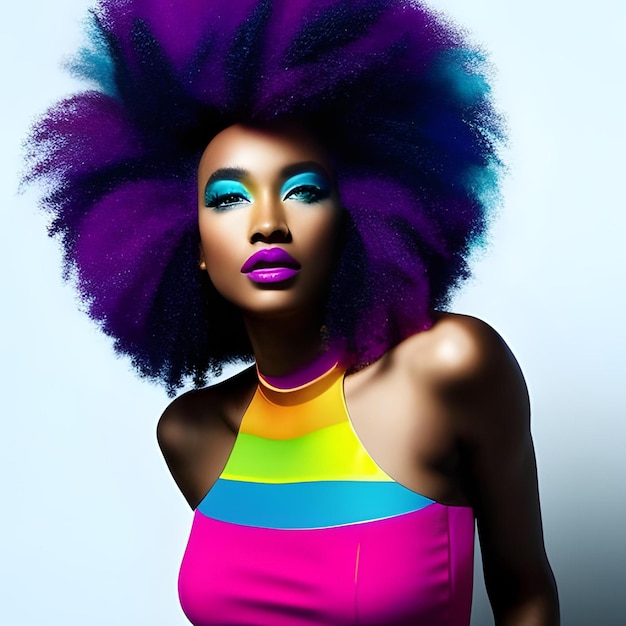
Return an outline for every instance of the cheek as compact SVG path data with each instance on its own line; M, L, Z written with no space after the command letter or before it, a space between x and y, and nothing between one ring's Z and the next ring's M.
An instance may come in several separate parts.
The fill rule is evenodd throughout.
M336 212L321 215L318 219L310 222L305 226L304 231L306 233L307 247L312 255L316 256L320 264L327 267L333 263L337 255L337 250L340 243L340 219Z
M328 288L332 282L339 256L340 236L340 220L334 212L316 219L310 219L300 225L300 238L295 238L298 233L294 232L294 244L300 254L300 259L306 266L306 272L302 273L299 288L306 295L303 297L317 299L326 294Z
M240 272L241 262L236 243L238 238L233 234L237 224L230 224L234 220L222 219L211 219L215 216L200 216L199 222L202 251L209 275L216 288L221 292Z

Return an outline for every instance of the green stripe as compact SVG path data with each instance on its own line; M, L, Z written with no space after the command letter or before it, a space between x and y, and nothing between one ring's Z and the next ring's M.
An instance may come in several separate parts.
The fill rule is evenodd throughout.
M382 482L393 482L390 478L376 465L361 444L348 422L342 422L293 439L280 440L268 439L244 433L239 434L228 462L222 474L223 479L265 483L283 483L328 480L362 480Z

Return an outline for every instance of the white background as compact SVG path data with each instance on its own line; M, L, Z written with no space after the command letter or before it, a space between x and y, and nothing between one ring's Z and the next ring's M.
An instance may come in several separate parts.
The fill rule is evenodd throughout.
M444 0L437 3L488 48L498 71L496 93L500 107L507 113L511 139L504 205L488 251L476 262L476 277L457 298L453 309L482 317L502 333L520 360L530 388L547 547L559 584L565 626L620 625L626 612L625 461L624 370L626 335L624 328L625 209L624 188L626 11L619 0L601 0L584 5L562 0L509 3L498 0ZM15 2L4 10L0 39L3 86L1 105L0 229L2 414L0 438L2 513L0 517L0 624L184 626L187 622L179 609L176 588L177 572L192 516L161 460L154 435L157 418L168 401L163 391L138 380L76 306L71 289L60 281L60 252L45 234L45 219L35 209L33 193L17 196L20 143L33 117L76 86L59 68L60 60L78 47L86 1L62 0L55 2ZM478 574L472 625L491 624L483 586Z

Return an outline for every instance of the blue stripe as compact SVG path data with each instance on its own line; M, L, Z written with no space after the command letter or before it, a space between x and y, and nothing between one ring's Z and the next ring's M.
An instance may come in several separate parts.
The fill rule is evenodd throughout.
M199 511L208 517L227 522L256 527L286 529L326 528L387 518L419 510L434 502L394 482L342 481L325 481L271 484L219 479L198 507Z

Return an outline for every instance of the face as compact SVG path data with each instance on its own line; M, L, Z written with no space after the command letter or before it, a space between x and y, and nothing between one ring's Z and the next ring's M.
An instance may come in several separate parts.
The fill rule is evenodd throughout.
M258 128L238 124L225 129L211 141L201 158L198 177L199 219L201 254L212 282L221 294L248 315L276 317L295 313L320 315L335 261L340 217L340 206L328 161L322 149L298 126L287 124Z

